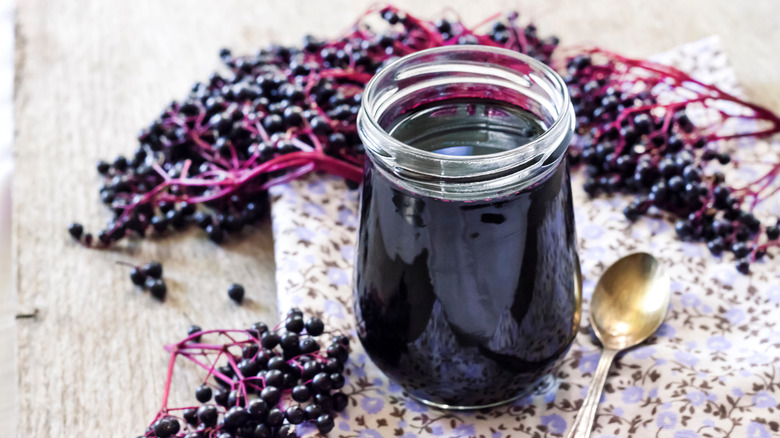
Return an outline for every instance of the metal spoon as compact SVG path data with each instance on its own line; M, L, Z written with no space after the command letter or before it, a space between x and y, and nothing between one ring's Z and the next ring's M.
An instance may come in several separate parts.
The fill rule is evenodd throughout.
M601 342L604 348L585 400L566 438L586 438L590 435L598 405L609 369L615 356L621 351L639 344L653 334L664 320L670 300L670 280L664 269L652 255L645 253L635 253L622 258L609 267L599 280L593 292L589 316L589 320L595 334Z

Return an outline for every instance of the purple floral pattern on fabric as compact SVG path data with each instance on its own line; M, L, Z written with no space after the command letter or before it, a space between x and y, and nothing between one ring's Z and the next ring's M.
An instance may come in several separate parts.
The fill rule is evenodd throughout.
M762 438L780 436L780 292L777 259L752 264L752 276L738 275L731 260L710 257L702 245L679 242L665 218L644 218L630 226L619 212L628 201L622 198L588 200L581 189L582 177L575 172L573 183L583 276L584 316L596 280L614 260L632 251L651 251L663 261L673 279L671 304L667 320L646 343L618 357L610 372L593 431L593 437L739 437ZM555 437L564 435L574 419L589 385L600 354L585 323L555 376L555 391L522 398L511 404L480 412L448 412L429 408L407 397L399 386L389 381L370 361L357 341L353 342L344 391L351 398L347 410L337 418L331 437ZM280 310L294 305L322 318L338 332L354 335L351 301L352 263L356 241L358 194L336 177L314 176L272 189L272 215ZM664 55L663 60L738 94L735 78L716 39L709 38ZM755 157L767 151L759 144L744 144L737 153ZM316 436L315 428L300 428L299 435ZM738 180L750 171L733 176Z

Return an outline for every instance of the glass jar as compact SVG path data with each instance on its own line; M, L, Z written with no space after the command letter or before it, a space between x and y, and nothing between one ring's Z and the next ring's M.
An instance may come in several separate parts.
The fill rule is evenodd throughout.
M530 393L549 377L577 334L581 313L581 280L566 152L573 132L574 115L565 84L553 70L530 57L503 49L481 46L450 46L413 53L382 69L367 85L358 119L358 131L366 150L354 288L354 301L358 335L369 356L381 370L418 400L441 408L470 409L497 405Z

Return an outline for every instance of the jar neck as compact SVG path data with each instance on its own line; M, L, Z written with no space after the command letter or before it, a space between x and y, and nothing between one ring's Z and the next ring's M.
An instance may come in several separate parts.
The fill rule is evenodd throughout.
M413 192L444 199L463 200L499 196L520 191L544 178L564 159L573 131L575 118L565 84L553 70L530 57L504 49L481 46L450 46L421 51L398 60L375 75L365 89L357 123L369 159L398 183ZM487 99L512 105L529 112L547 128L544 133L524 145L500 152L475 156L451 156L423 150L402 142L388 134L388 129L406 114L423 104L464 98L469 99Z

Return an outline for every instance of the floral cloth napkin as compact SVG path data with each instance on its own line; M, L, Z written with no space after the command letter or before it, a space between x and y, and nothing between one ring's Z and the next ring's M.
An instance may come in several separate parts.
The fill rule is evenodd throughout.
M780 280L777 259L753 264L750 277L737 273L730 255L723 260L710 256L704 244L678 242L669 220L645 218L630 226L621 213L628 200L620 197L589 200L581 190L582 178L575 171L572 183L584 283L583 326L557 374L554 390L487 411L473 412L449 412L428 408L407 397L371 363L357 340L353 344L345 391L352 401L329 436L352 437L524 437L561 436L573 421L585 395L601 352L592 342L586 324L589 298L597 279L611 262L628 253L645 249L662 259L673 279L670 312L655 336L615 361L608 378L592 437L740 437L763 438L780 435ZM329 326L354 334L351 283L356 239L358 192L348 190L342 180L327 176L314 176L272 190L272 216L280 309L296 306L323 316ZM698 78L738 93L735 78L715 37L677 48L656 58L693 73ZM771 156L772 145L760 142L746 142L736 145L738 155L756 164L742 167L728 176L733 182L757 176L763 157ZM780 200L764 208L780 214ZM317 434L311 427L302 434Z

